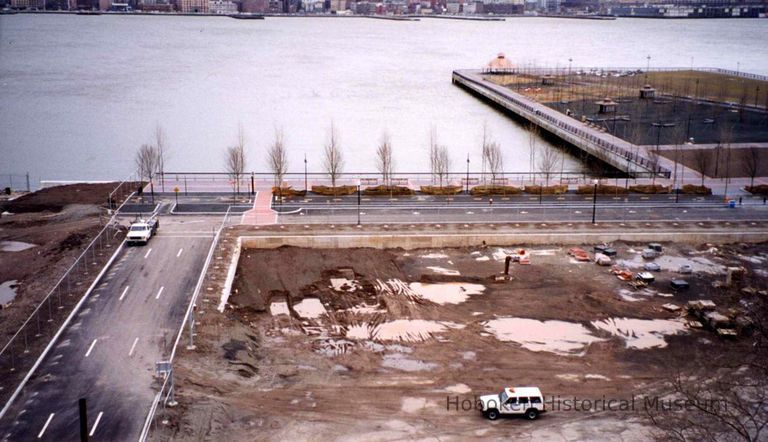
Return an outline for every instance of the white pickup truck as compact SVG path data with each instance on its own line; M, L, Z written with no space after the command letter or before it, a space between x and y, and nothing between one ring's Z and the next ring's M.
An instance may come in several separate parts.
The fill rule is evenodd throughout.
M482 404L482 412L484 416L491 420L495 420L502 415L522 415L531 420L535 419L542 413L546 411L544 404L544 399L538 387L507 387L500 394L484 395L479 398Z
M156 233L159 226L159 220L156 218L151 218L149 219L139 219L131 224L128 230L127 237L127 242L130 244L147 244L150 238Z

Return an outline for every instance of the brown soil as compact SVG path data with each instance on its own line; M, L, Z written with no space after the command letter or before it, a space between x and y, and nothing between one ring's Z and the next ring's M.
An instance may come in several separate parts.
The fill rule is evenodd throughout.
M7 211L13 213L44 212L59 212L65 207L70 204L93 205L106 205L109 196L118 183L101 183L99 184L76 184L52 187L23 195L11 201L0 202L0 212Z
M621 437L643 439L648 437L642 413L550 411L537 423L510 418L491 424L475 410L448 409L449 401L469 399L512 385L537 385L548 396L625 399L659 391L670 372L693 361L697 355L741 346L741 340L730 344L703 330L666 338L667 348L643 350L627 349L623 340L595 332L606 340L589 345L582 356L529 351L512 342L502 342L486 332L484 322L503 316L575 322L589 326L589 321L614 317L671 319L677 316L660 308L667 302L683 305L688 299L710 298L723 307L737 304L736 289L715 291L710 284L716 277L700 273L686 277L692 288L671 298L653 296L634 303L622 299L617 291L631 288L601 267L590 263L572 264L565 248L538 248L530 266L512 264L513 281L497 282L493 279L504 267L493 255L497 247L479 247L436 250L305 249L285 247L273 250L242 250L230 305L223 315L214 310L225 269L218 264L208 276L197 331L197 352L182 351L175 367L179 407L162 416L171 422L155 435L162 440L213 439L244 440L325 439L384 440L436 437L459 440L479 437L498 438L524 434L532 438L605 437L600 431L628 432ZM384 322L405 318L457 323L465 327L434 334L423 342L361 341L345 337L345 331L355 324ZM427 300L376 288L381 282L393 279L410 282L460 282L486 285L486 291L458 304L437 304ZM736 258L736 253L768 260L767 246L745 246L725 251L664 245L669 255L703 257L720 265L744 264L750 271L746 284L765 284L765 277L753 272L762 265ZM293 308L290 315L270 315L270 302L286 301L293 306L308 296L319 298L329 313L316 319L300 317ZM231 237L217 253L215 262L228 262L234 244ZM656 289L667 291L674 272L657 273ZM355 279L360 285L332 290L330 278ZM629 245L614 244L622 257L633 256ZM432 266L459 271L459 275L439 274ZM364 305L368 311L353 310Z

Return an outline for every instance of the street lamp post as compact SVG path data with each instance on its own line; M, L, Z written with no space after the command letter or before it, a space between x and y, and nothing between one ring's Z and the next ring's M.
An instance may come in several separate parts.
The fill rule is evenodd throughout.
M596 204L597 192L598 184L596 179L594 183L593 198L593 203L592 220L592 224L596 224Z
M361 201L360 188L360 184L358 184L357 187L357 224L359 227L361 223L360 216L361 216L360 209Z
M307 185L308 187L307 176L307 162L306 153L304 156L304 163L305 187L305 194L308 190Z
M469 170L470 162L469 153L467 156L466 164L467 162L466 177L465 185L466 187L466 194L469 194Z

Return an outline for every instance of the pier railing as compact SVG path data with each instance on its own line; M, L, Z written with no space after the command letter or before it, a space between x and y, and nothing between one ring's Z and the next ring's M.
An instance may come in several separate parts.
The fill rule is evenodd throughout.
M509 75L513 74L536 75L559 75L583 73L632 73L641 74L647 72L676 72L689 71L710 73L714 73L747 79L763 81L768 81L768 75L757 74L741 71L710 67L654 67L650 68L642 67L603 67L567 66L547 67L525 66L524 65L511 68L484 68L479 71L485 74L490 74Z
M634 176L638 172L629 166L633 165L651 174L667 178L671 175L671 171L658 165L658 162L640 155L639 150L635 145L634 153L630 143L618 140L614 141L607 139L600 133L585 127L578 127L570 122L571 118L515 93L501 86L484 82L477 74L481 71L454 71L454 81L473 92L535 124L572 145L577 147L602 160L616 168Z

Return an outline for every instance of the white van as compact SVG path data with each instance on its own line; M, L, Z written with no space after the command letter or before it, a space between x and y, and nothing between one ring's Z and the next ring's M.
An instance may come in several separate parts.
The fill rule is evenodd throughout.
M480 397L483 415L493 421L502 415L524 415L527 419L534 420L542 413L546 411L544 404L544 399L539 387L509 387L504 389L501 393L494 395L484 395Z

